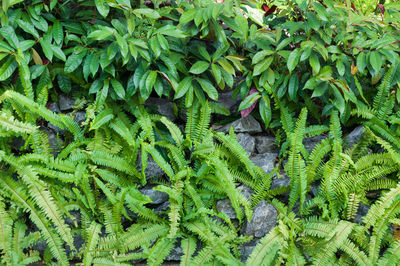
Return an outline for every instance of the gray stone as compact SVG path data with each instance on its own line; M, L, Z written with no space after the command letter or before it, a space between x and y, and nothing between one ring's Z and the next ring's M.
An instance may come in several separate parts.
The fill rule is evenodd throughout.
M217 211L225 213L230 219L236 219L236 213L233 207L232 207L230 199L225 199L217 201L216 206ZM254 191L249 187L245 185L241 184L243 185L238 186L237 189L245 197L250 201L251 199L251 195L252 195Z
M156 190L154 190L153 187L148 187L148 186L139 190L144 195L149 197L152 201L150 204L160 204L166 202L169 198L168 194L165 194L167 193Z
M54 131L56 133L60 135L64 135L66 132L66 130L62 129L59 127L51 123L48 123L47 127Z
M249 257L258 243L259 243L260 239L254 239L240 246L242 262L244 263Z
M310 154L312 151L315 147L318 144L324 139L328 137L327 135L319 135L317 136L305 138L303 139L303 143L306 149Z
M357 127L345 137L345 140L349 148L355 144L359 141L361 137L364 132L364 130L363 126L359 126Z
M77 234L73 236L73 243L76 250L74 253L68 245L66 245L66 252L68 257L76 254L77 255L83 246L85 242L81 234Z
M165 201L165 202L161 204L155 208L153 209L155 213L156 213L159 214L157 213L168 211L170 208L170 203L169 201Z
M237 190L239 190L241 194L245 196L250 202L251 199L251 195L255 192L251 188L243 184L239 186L238 185Z
M173 108L173 103L167 99L161 98L150 97L146 102L146 105L149 106L153 106L155 107L158 114L165 116L172 121L176 120L176 117Z
M237 110L240 103L240 99L239 95L234 99L232 99L233 91L228 91L230 92L219 93L218 98L218 103L222 105L226 108L232 113L235 113Z
M167 261L180 261L181 256L183 255L183 251L181 247L180 241L177 242L174 247L169 254L165 259Z
M80 126L86 119L86 112L83 111L79 111L75 113L74 121L75 120Z
M65 220L65 223L68 225L75 227L76 225L81 223L81 215L80 211L73 210L69 212L73 218L72 218L68 216L67 217Z
M145 170L146 179L147 178L153 180L164 176L165 174L161 167L157 164L151 156L149 153L147 163L147 167ZM137 160L138 170L140 173L142 168L141 165L141 153L139 150L139 155Z
M279 149L278 148L275 144L275 137L269 136L257 136L256 138L255 136L256 142L256 149L257 153L271 153L278 152Z
M217 211L220 212L224 213L231 219L236 219L236 213L234 209L231 204L230 199L225 199L217 201L216 206Z
M354 219L354 222L357 223L361 223L364 216L366 216L370 208L371 207L362 203L360 203L356 216Z
M45 132L47 135L50 149L52 154L56 157L61 151L63 144L64 146L64 141L57 136L52 130L46 130Z
M278 214L276 210L273 205L269 204L264 200L261 200L258 204L254 209L252 218L249 224L246 220L242 230L244 235L257 237L258 238L264 237L277 223L277 218Z
M271 183L271 189L275 189L286 186L289 186L291 182L290 178L288 176L284 176L281 178L274 178Z
M75 105L75 101L68 96L64 95L60 95L59 98L59 102L60 110L63 111L72 110Z
M57 103L56 102L52 102L48 104L47 107L50 111L57 113L61 113L61 111Z
M237 140L238 142L244 149L249 155L255 152L255 138L250 135L246 133L240 133L238 134L237 135Z
M228 132L229 132L231 126L232 126L235 132L238 133L248 133L250 134L263 132L259 123L255 118L250 115L249 115L245 117L228 124L216 129L218 131L227 133Z
M275 162L277 155L276 153L262 153L264 154L259 154L251 158L251 161L257 166L258 166L262 169L267 173L271 172L273 170Z
M13 149L18 152L19 152L24 145L25 145L25 141L23 137L19 136L17 137L13 137L10 143L9 144L11 147Z

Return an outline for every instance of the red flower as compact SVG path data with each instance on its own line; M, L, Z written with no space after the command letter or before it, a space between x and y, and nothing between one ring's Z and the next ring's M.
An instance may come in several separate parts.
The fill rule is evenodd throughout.
M382 14L386 13L385 12L385 9L383 5L382 4L378 4L378 6L380 9Z
M255 108L258 101L257 99L257 101L253 103L250 107L245 109L241 111L241 117L243 118L249 115L253 110ZM252 88L246 97L254 93L258 93L258 90L256 88Z

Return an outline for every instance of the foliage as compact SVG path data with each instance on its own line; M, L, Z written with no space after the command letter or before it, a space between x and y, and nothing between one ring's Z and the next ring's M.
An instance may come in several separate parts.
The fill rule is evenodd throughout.
M161 265L175 247L183 249L182 265L226 265L317 264L397 265L400 260L400 241L392 232L394 226L399 226L400 114L399 20L400 6L397 2L347 1L283 1L229 0L218 3L212 0L138 1L119 0L40 1L2 0L0 19L0 264L23 265L40 261L47 264L122 265L146 262L151 265ZM257 105L258 113L252 113L275 133L280 147L280 163L287 159L283 167L267 173L255 165L237 141L233 128L226 134L214 131L210 125L212 114L228 115L230 111L217 102L222 91L231 91L242 99L238 111L247 116ZM242 261L241 247L252 239L241 234L244 225L252 220L252 210L262 199L271 202L279 212L278 224L258 244L246 262ZM171 100L186 122L183 129L165 117L153 114L145 108L146 99L155 96ZM70 114L57 114L47 108L48 103L57 99L62 94L72 94L76 100L75 110ZM150 207L152 200L140 192L146 184L168 195L168 206L158 210ZM349 148L343 135L353 125L363 125L365 131L360 141ZM216 210L216 201L228 198L238 220ZM326 133L326 137L309 153L302 139ZM55 149L46 130L50 125L66 132L58 137L59 149ZM271 190L272 180L283 174L290 178L290 185ZM249 200L236 188L240 183L249 186L254 192ZM79 125L74 119L76 110L85 108L86 120ZM148 174L149 165L157 165L164 174L161 178ZM370 208L360 223L357 212L362 204ZM81 248L75 244L80 236L84 243ZM46 250L39 252L37 247L44 244ZM21 140L21 147L9 144Z

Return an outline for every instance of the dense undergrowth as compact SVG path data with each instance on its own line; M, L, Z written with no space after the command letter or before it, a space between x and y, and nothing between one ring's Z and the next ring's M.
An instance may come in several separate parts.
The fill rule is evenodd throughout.
M303 265L307 264L374 265L398 265L400 261L400 240L395 232L400 223L400 127L400 94L399 37L400 5L394 1L379 2L371 1L239 1L135 1L123 0L39 1L3 0L0 15L0 264L25 265L37 262L48 264L118 265L142 263L159 266L176 246L182 247L180 265ZM217 123L231 112L218 102L220 92L231 91L242 99L237 111L244 117L250 114L262 122L264 131L274 134L280 149L277 168L267 173L253 163L246 151L239 144L233 128L226 134L212 129L211 122ZM253 210L263 200L270 202L278 212L277 225L261 239L249 257L243 259L241 246L253 239L242 233L242 227L252 220ZM178 118L176 123L164 116L152 112L145 104L150 97L169 99ZM140 192L144 185L168 195L168 208L158 211L150 207L152 199ZM48 104L67 94L75 99L74 110L68 114L53 112ZM361 124L365 130L358 143L347 147L343 134ZM234 211L235 219L216 209L216 202L228 198ZM51 126L63 132L56 151L45 129ZM310 152L305 147L302 139L322 134L326 137ZM290 185L271 190L272 180L283 174L290 178ZM153 162L163 171L163 177L150 176L146 170ZM371 208L359 222L355 218L361 203ZM254 193L248 199L237 188L240 183L250 187ZM78 123L74 118L78 110L85 110L85 119ZM83 239L83 245L77 249L75 242L77 235ZM43 251L36 247L45 241Z

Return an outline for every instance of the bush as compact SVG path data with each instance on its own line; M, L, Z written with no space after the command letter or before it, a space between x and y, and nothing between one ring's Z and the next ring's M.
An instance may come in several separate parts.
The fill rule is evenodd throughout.
M399 241L390 228L398 224L400 144L398 140L400 115L399 23L400 5L395 2L377 6L369 2L331 1L274 1L269 6L261 1L142 1L113 0L77 1L15 1L3 1L0 13L0 109L0 242L1 262L5 264L28 264L40 261L45 263L128 264L143 262L159 266L176 247L182 248L181 265L210 264L238 265L242 263L242 247L252 239L243 234L243 228L252 221L252 210L262 201L270 201L279 212L278 225L258 243L246 263L250 265L328 263L371 265L396 265L399 261ZM240 96L241 102L238 109L243 117L251 113L264 124L264 129L276 133L280 151L279 165L268 174L252 162L232 129L226 134L214 131L210 126L212 113L229 116L229 112L219 101L220 92L233 91L233 97ZM145 104L151 96L170 100L187 123L183 130L164 116L152 114ZM363 125L365 133L353 147L347 149L341 133L355 125ZM75 106L70 114L57 113L49 103L68 94L74 96ZM326 133L326 137L310 153L303 144L303 138ZM150 184L152 193L160 193L169 199L155 209L153 200L143 192ZM227 198L235 218L217 210L216 202ZM272 189L272 181L284 173L291 184ZM355 221L360 204L371 207L362 221ZM254 192L248 198L237 189L237 184L245 184ZM79 109L85 109L86 118L79 122L74 117ZM51 127L63 136L49 136L45 130ZM148 173L152 166L162 173L159 177ZM369 191L378 191L380 196L368 197ZM44 241L46 246L41 251L38 245ZM21 141L18 147L9 143Z

